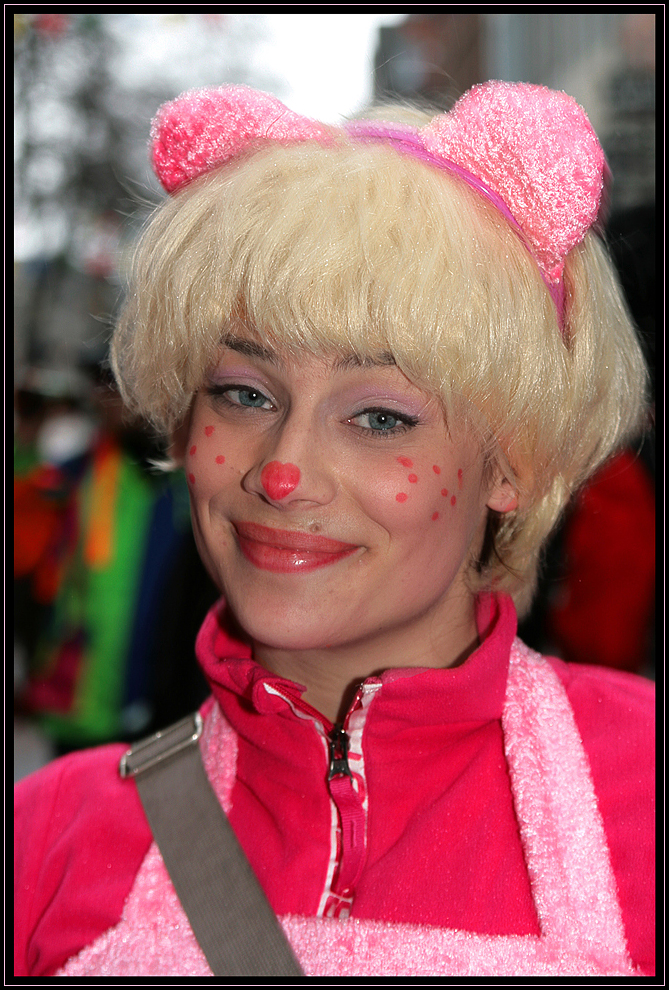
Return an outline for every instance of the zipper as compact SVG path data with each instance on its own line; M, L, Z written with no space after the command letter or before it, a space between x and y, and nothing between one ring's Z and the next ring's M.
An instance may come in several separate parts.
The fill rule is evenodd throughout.
M342 723L335 723L328 737L329 749L329 755L328 782L332 780L335 776L346 775L352 778L352 774L348 761L348 756L349 740Z
M367 807L366 777L362 749L362 733L370 704L382 683L371 679L361 685L343 723L330 723L318 712L302 700L301 696L285 690L280 691L265 685L266 690L283 698L291 707L295 715L312 721L324 744L327 768L324 778L332 804L331 853L326 882L317 911L317 916L345 918L349 916L357 885L366 861L366 829Z
M338 817L338 866L332 879L331 890L333 897L328 912L331 916L344 917L348 915L353 899L356 885L362 872L366 856L365 825L365 814L359 781L354 775L349 764L349 738L342 724L336 723L328 736L329 758L327 781L329 791L336 808Z

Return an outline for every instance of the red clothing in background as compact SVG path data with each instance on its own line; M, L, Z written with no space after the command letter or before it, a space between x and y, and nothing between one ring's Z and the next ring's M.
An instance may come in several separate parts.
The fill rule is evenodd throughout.
M649 655L649 642L655 595L655 499L651 477L643 462L631 451L627 450L613 458L590 480L579 495L565 522L563 551L565 572L559 596L549 609L546 632L565 661L602 665L635 672L641 671Z

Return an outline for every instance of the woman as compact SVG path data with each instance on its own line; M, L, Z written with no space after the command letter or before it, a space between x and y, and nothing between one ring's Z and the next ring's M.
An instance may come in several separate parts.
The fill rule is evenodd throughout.
M652 971L651 688L639 678L539 658L515 639L516 617L531 601L541 547L573 490L643 422L645 372L636 338L607 258L594 230L605 185L606 161L583 112L568 97L538 87L489 83L467 93L449 114L404 125L359 120L337 130L294 115L272 97L239 86L196 92L162 108L152 132L154 167L172 197L155 213L136 255L130 289L113 344L115 371L127 402L172 438L171 457L187 471L197 548L224 596L200 631L196 652L214 692L204 707L203 759L212 785L306 975L629 975ZM118 746L57 763L23 788L19 970L34 975L206 975L212 973L178 902L131 781L117 778Z

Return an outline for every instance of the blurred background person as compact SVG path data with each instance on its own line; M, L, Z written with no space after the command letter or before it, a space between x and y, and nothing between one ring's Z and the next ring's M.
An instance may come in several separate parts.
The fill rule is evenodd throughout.
M55 596L60 576L61 559L71 513L72 495L92 440L95 425L85 403L86 383L82 375L60 375L43 368L29 368L15 393L14 466L14 608L15 636L21 652L31 654Z
M59 465L59 472L73 476L67 491L67 525L60 526L59 574L48 617L31 646L26 681L17 700L23 711L37 718L58 752L142 733L153 724L156 651L161 625L161 605L175 561L190 536L187 496L182 476L168 476L152 469L151 459L158 454L146 429L124 419L121 401L104 364L91 369L91 398L97 424L86 450L79 458L75 473L68 462ZM169 676L169 661L176 643L160 659L160 677ZM187 702L189 691L185 682L176 693Z

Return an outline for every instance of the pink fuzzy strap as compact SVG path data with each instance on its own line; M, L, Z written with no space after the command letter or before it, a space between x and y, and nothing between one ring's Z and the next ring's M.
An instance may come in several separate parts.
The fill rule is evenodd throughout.
M353 140L386 142L423 161L452 172L488 199L521 235L536 262L556 306L559 323L563 329L564 287L562 279L565 256L597 222L605 201L605 188L609 174L603 151L583 109L569 95L536 85L492 81L474 87L461 97L450 112L438 115L422 129L368 121L349 122L343 129ZM337 141L337 130L290 111L276 97L244 86L230 86L190 91L159 109L151 128L151 154L155 172L166 190L172 194L194 179L222 165L261 142L274 141L286 144L312 140L328 145Z
M549 941L570 946L573 951L599 958L604 966L608 958L612 967L629 965L624 929L605 832L586 756L567 694L546 659L516 639L512 649L505 705L502 719L506 753L518 821L542 932Z

